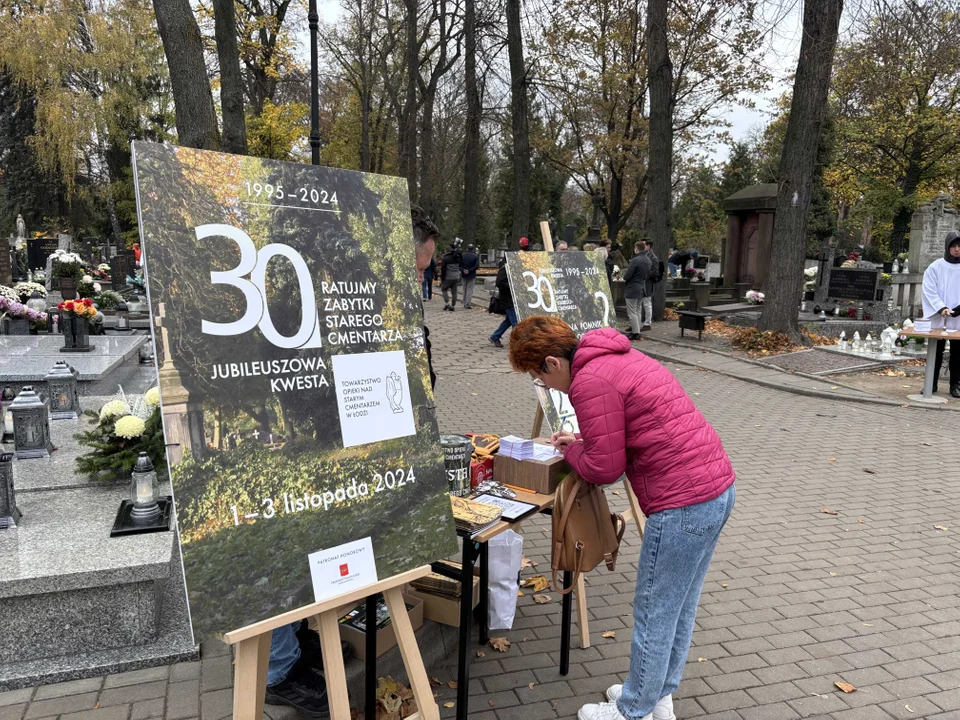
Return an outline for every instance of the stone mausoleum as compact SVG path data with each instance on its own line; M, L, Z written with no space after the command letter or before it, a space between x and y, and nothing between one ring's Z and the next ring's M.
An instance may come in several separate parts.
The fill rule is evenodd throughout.
M722 201L728 217L728 226L723 270L725 287L733 287L748 283L755 289L762 289L766 282L771 256L774 219L777 200L777 183L750 185Z

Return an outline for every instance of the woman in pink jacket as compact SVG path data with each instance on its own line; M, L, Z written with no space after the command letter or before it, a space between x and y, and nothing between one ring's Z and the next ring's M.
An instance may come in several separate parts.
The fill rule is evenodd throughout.
M612 328L589 331L580 340L566 323L553 316L535 316L520 322L511 333L510 360L515 370L529 373L536 383L568 394L577 415L581 434L557 433L552 440L582 479L598 485L612 484L626 473L647 519L637 574L630 670L625 683L607 689L607 703L585 705L577 715L582 720L674 720L672 696L680 682L693 632L698 601L714 548L735 504L735 473L719 437L666 367L633 348L624 336Z

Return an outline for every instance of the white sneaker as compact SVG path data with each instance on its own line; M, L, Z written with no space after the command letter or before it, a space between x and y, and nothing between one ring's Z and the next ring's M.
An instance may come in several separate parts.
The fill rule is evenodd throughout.
M667 695L659 700L653 711L652 716L653 720L676 720L673 707L672 695ZM606 696L609 702L616 703L622 694L623 684L615 684L606 690Z
M578 712L578 720L627 720L619 711L615 702L608 702L597 704L585 704ZM641 719L643 720L653 720L652 713Z

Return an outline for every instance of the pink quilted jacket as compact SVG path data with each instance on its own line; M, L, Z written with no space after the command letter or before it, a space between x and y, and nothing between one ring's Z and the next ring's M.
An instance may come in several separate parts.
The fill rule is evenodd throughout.
M571 466L584 480L601 485L613 483L626 473L645 515L709 501L721 495L735 480L735 473L719 437L669 371L655 360L632 348L628 340L616 330L607 328L588 332L581 339L573 360L569 397L577 415L582 439L567 446L564 455Z

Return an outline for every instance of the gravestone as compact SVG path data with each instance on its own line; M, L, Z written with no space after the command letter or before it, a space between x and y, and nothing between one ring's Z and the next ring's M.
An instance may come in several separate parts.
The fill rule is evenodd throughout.
M50 237L40 237L27 240L27 249L28 265L30 269L44 268L47 264L47 259L59 248L58 239Z
M863 269L833 269L829 276L827 296L831 298L869 302L877 300L877 289L879 278L879 271Z
M936 259L943 257L945 238L948 232L960 230L960 216L952 203L953 197L947 194L942 194L920 207L912 216L910 235L909 256L909 267L911 271L921 273Z
M13 263L11 249L9 246L0 248L0 285L11 286L13 283ZM4 243L0 240L0 246Z

